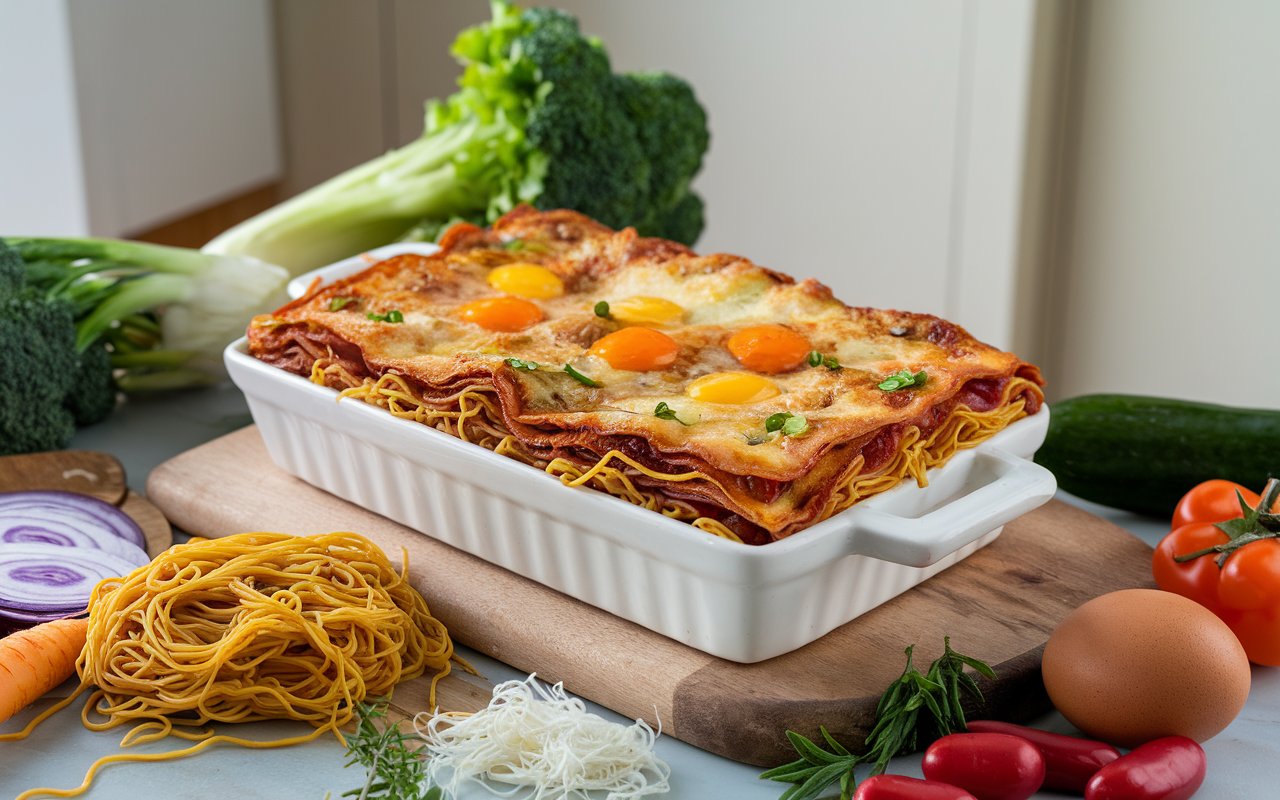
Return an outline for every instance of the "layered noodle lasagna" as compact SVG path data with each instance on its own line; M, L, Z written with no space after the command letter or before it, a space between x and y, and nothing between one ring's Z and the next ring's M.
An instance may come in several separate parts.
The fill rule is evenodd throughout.
M792 535L906 479L925 485L929 470L1041 407L1042 381L1036 367L978 341L954 324L929 315L846 306L814 279L799 281L725 253L700 256L680 244L609 229L575 212L519 208L487 229L459 223L447 231L435 256L399 255L309 294L250 324L250 351L259 359L355 398L550 473L567 485L592 487L712 534L759 545Z

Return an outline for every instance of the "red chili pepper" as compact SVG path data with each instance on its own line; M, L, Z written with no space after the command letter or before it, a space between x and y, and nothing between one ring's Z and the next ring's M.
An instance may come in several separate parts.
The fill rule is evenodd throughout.
M1073 737L999 721L989 720L974 720L967 723L968 731L974 733L1001 733L1017 736L1030 742L1039 750L1045 762L1044 788L1078 794L1083 792L1091 777L1102 767L1120 757L1119 750L1106 743Z
M1186 800L1192 797L1203 782L1206 770L1206 758L1203 750L1194 740L1179 735L1157 739L1142 745L1099 770L1089 782L1085 792L1085 800Z
M897 775L880 774L869 778L860 784L853 796L853 800L976 800L972 794L958 787L949 784Z
M1045 774L1045 762L1038 749L1024 738L1001 733L962 733L945 736L932 743L922 760L925 779L951 784L969 791L979 800L1026 800L1042 785Z

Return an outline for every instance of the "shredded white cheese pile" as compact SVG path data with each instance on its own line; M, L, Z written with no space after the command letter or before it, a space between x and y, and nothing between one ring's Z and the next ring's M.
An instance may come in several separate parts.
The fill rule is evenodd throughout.
M526 680L505 682L495 687L489 706L471 715L439 713L414 719L416 728L427 744L430 781L455 797L467 783L496 782L514 786L502 796L544 800L589 800L588 791L607 792L607 800L624 800L669 792L670 767L654 754L655 731L641 719L631 726L611 722L588 712L582 700L568 697L561 683L547 688L531 675Z

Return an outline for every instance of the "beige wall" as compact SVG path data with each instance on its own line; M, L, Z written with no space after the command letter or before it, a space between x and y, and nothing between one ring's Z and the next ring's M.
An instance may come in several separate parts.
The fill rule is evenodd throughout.
M1116 391L1174 396L1245 406L1280 407L1280 326L1277 321L1280 282L1280 3L1258 0L1205 3L1192 0L1129 0L1086 3L1080 10L1074 53L1073 85L1066 183L1048 319L1053 352L1047 365L1054 396Z

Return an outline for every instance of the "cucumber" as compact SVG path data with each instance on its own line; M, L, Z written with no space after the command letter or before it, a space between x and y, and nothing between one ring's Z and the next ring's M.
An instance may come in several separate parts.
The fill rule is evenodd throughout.
M1054 472L1062 489L1089 501L1168 519L1184 493L1206 479L1223 478L1260 491L1269 475L1280 475L1280 410L1249 409L1137 395L1101 394L1071 398L1052 405L1048 436L1034 460Z

